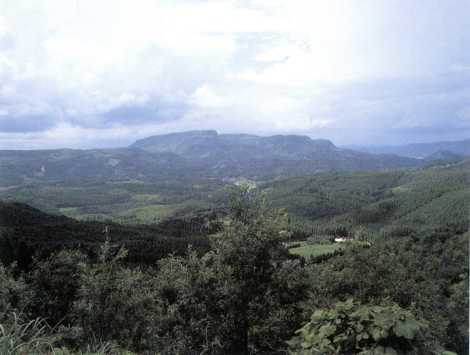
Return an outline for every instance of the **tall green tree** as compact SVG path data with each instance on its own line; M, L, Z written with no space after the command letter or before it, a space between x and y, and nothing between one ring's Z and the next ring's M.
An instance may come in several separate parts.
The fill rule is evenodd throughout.
M245 354L256 352L263 352L275 353L285 348L285 341L290 337L291 331L301 324L300 302L306 298L308 289L304 272L298 260L293 260L282 242L281 233L286 226L287 218L285 213L270 209L264 196L246 188L242 188L237 195L232 197L230 205L231 213L225 222L223 231L212 238L212 250L201 258L191 252L186 258L167 258L160 263L160 295L168 305L167 309L173 313L174 329L180 329L179 339L187 339L186 344L192 343L196 350L206 349L210 352L220 351L224 353ZM191 324L187 330L182 324Z
M302 279L302 270L297 261L291 260L287 250L282 243L281 232L287 228L287 214L282 211L270 209L265 195L261 195L245 186L238 194L232 196L230 203L231 210L230 219L222 233L214 238L215 257L219 259L219 263L229 268L230 294L227 295L234 324L233 343L234 349L247 354L251 348L274 351L280 348L280 343L285 336L282 332L287 332L299 319L296 307L306 294L307 288Z

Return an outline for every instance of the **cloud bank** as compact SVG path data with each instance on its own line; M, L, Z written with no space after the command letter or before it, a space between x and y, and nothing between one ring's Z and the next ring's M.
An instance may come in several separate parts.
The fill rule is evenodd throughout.
M261 134L295 133L331 139L340 144L387 144L446 139L458 139L470 136L470 2L457 0L414 2L403 0L384 1L368 0L361 1L259 0L247 1L63 0L0 0L0 149L119 146L151 134L194 129L216 129L221 132L243 132Z

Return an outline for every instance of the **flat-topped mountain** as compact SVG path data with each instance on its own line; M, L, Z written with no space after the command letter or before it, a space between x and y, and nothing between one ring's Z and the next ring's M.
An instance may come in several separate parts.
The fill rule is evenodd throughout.
M135 142L131 147L141 149L153 153L172 153L193 162L198 162L205 166L206 171L217 177L236 177L241 176L253 179L263 179L284 176L296 176L311 173L326 171L379 170L420 166L421 162L414 159L400 157L389 155L377 155L338 148L331 141L323 139L312 139L308 136L292 135L277 135L265 137L245 134L219 134L214 130L206 131L193 131L167 134L150 137Z
M423 166L424 162L415 159L390 155L379 155L338 148L331 141L320 139L314 140L306 136L290 135L278 135L266 137L243 134L219 134L215 131L192 131L154 136L137 141L129 147L112 149L75 150L69 149L22 151L0 151L0 186L10 186L41 182L79 181L86 180L98 181L119 180L161 181L172 180L193 180L211 178L223 179L241 177L257 180L261 180L327 171L382 170Z
M244 160L268 158L287 159L313 159L315 154L333 152L338 150L333 143L327 140L313 140L307 136L291 135L279 135L264 137L254 135L240 134L218 134L216 131L210 130L208 131L193 131L154 136L137 141L131 147L143 149L150 152L171 152L192 159L219 158L235 160Z

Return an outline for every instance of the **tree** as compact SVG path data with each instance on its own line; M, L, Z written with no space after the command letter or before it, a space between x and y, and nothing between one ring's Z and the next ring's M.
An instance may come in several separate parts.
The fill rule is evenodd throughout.
M237 195L231 198L231 213L225 223L223 231L212 237L212 250L199 258L195 252L189 252L185 258L171 257L163 260L159 265L159 296L165 301L168 316L167 321L173 331L172 337L180 343L172 345L196 351L217 352L236 354L247 354L253 352L266 352L275 353L283 349L292 329L296 329L301 323L300 303L306 298L308 290L304 271L298 260L293 260L282 242L281 231L286 227L287 215L281 211L274 211L269 208L264 197L247 188L242 188Z

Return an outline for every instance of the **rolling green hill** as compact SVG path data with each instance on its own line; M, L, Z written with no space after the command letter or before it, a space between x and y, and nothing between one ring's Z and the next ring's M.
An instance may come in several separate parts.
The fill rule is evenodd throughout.
M385 226L427 226L447 224L465 224L468 218L470 180L469 175L470 161L465 161L448 166L441 166L412 170L403 170L384 172L328 172L251 184L265 191L274 207L286 208L290 214L292 222L307 230L332 225L342 225L355 229L362 225L370 229L379 229ZM156 224L174 217L183 218L197 212L225 206L228 192L247 179L223 180L219 179L175 180L169 181L149 181L135 180L102 182L98 181L29 184L0 190L0 199L7 201L20 201L54 214L60 214L83 220L113 221L128 224Z
M445 225L456 225L464 229L468 226L470 203L470 187L469 162L465 161L448 167L432 167L419 170L376 173L326 173L303 177L281 180L265 184L261 186L267 193L274 206L286 208L298 223L303 224L310 229L321 226L327 226L333 223L352 227L364 226L374 229L390 226L434 227Z

